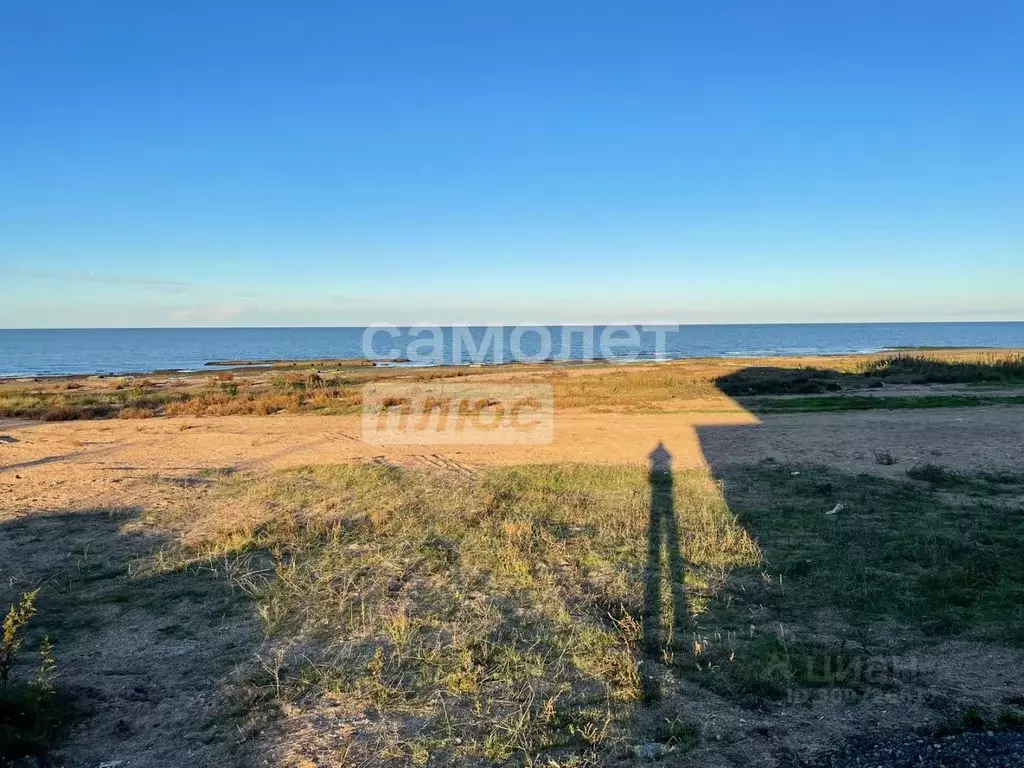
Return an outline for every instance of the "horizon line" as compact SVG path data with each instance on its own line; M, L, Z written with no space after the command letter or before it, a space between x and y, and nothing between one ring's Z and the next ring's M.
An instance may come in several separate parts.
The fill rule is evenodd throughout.
M462 323L458 322L438 323L421 321L409 323L375 323L359 325L216 325L118 326L44 326L0 327L0 331L87 331L110 330L349 330L364 330L370 327L421 328L429 327L450 328L460 327L477 328L500 327L508 328L525 327L590 327L633 326L672 327L774 326L869 325L943 325L1024 324L1024 319L989 320L881 320L859 321L828 320L824 321L767 321L677 322L613 321L598 323L570 322L474 323Z

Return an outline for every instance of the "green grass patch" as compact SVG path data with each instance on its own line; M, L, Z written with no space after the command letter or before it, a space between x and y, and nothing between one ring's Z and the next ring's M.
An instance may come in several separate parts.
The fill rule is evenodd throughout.
M1024 475L1009 472L995 473L990 472L960 473L930 462L921 462L907 469L906 473L909 478L929 483L936 488L984 496L995 496L1009 494L1021 494L1024 490Z
M85 420L115 416L125 411L141 416L143 412L151 415L173 402L184 399L184 393L172 391L151 391L139 387L83 393L75 391L67 392L32 390L0 390L0 418L17 418L53 421Z
M721 694L746 701L838 686L854 694L891 685L909 674L898 658L942 638L956 637L1024 646L1024 563L1019 556L1024 530L1024 477L957 476L957 494L949 488L838 473L824 468L800 467L796 476L790 467L766 465L728 468L723 477L730 507L761 547L767 562L761 573L739 569L697 622L689 674ZM826 632L820 622L820 617L829 617ZM826 514L841 503L841 512Z
M1006 355L992 354L978 360L941 359L931 355L902 353L870 362L864 369L867 375L919 384L986 383L1024 384L1024 355L1018 353Z
M1024 532L1021 498L1024 493L1024 477L960 476L959 482L1008 496L1004 499L941 495L936 489L867 476L850 476L823 469L803 468L798 477L778 468L761 467L730 471L727 484L737 490L729 502L761 544L772 570L780 575L787 590L779 611L794 621L828 607L853 624L897 622L918 636L954 635L1016 643L1024 642L1024 561L1018 555ZM840 502L844 509L836 515L823 514Z

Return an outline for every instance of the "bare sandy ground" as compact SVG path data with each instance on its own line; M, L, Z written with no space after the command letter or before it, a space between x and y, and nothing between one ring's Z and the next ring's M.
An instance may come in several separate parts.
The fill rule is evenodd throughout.
M661 441L673 455L675 468L717 467L729 463L748 463L770 458L784 462L825 463L846 471L900 476L916 462L928 461L957 470L1024 470L1024 406L768 415L758 417L737 406L728 411L641 414L566 412L556 414L554 441L544 445L376 445L363 441L361 418L354 416L285 415L127 421L114 420L56 423L0 421L0 509L10 512L117 504L145 505L156 500L137 497L141 484L124 482L131 479L190 477L205 471L257 472L312 464L382 462L409 467L429 467L470 472L479 467L520 463L579 462L644 463L649 452ZM886 451L896 458L897 464L885 467L875 462L875 451Z
M771 415L762 416L758 425L718 425L697 427L697 435L704 457L713 468L732 463L748 463L770 458L784 462L825 464L846 472L875 474L892 477L903 477L907 468L917 463L929 462L957 471L1024 471L1024 406L945 408L893 411L881 410ZM892 465L881 465L874 459L877 451L888 452L897 462Z

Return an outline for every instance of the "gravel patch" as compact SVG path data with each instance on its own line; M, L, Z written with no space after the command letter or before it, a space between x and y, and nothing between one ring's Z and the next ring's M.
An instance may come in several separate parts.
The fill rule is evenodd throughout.
M942 737L925 737L914 735L901 739L882 741L866 738L855 741L821 764L822 768L934 768L955 766L959 768L1024 768L1024 731L1009 731L973 731Z

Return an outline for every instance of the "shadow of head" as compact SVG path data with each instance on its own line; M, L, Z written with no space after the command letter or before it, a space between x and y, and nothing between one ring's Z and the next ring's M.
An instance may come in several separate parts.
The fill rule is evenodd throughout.
M672 455L660 440L656 447L647 455L650 463L650 473L655 474L671 473L672 469Z

